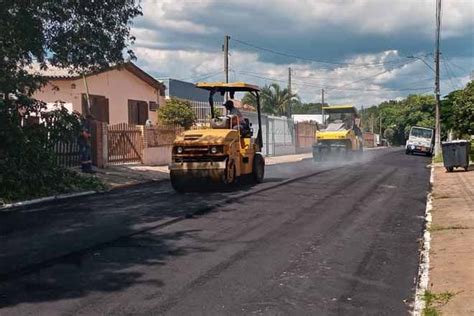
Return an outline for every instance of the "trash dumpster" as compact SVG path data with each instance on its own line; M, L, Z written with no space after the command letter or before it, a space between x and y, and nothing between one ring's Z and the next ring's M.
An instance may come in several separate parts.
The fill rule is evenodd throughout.
M457 167L463 167L467 172L469 165L469 161L470 143L465 140L454 140L456 141L444 142L442 144L442 149L444 165L447 171L451 172Z
M470 161L473 162L474 162L474 138L471 138L470 147Z

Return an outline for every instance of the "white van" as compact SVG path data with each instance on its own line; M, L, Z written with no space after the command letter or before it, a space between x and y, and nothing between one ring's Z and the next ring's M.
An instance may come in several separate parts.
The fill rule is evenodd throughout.
M434 145L434 130L430 128L420 127L415 126L410 129L410 134L405 146L406 150L406 154L422 153L428 156L432 156Z

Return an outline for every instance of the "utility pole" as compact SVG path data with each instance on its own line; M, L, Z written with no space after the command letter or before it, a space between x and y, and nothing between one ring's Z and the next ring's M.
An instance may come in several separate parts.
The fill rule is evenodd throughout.
M292 105L292 91L291 78L291 74L292 70L290 66L288 69L288 91L289 95L288 106L288 113L290 118L291 118L292 108L291 109Z
M230 36L226 35L225 34L223 50L224 52L224 64L225 78L225 82L228 83L229 81L229 75L228 77L229 69L228 65L229 49L229 42Z
M383 115L379 114L379 134L380 136L378 137L382 138L383 137L382 134L382 116Z
M375 119L373 114L371 114L371 133L374 133L374 121Z
M225 82L228 83L229 81L229 66L228 62L229 52L229 42L230 36L226 35L225 34L224 41L223 49L224 53L224 64ZM229 98L228 92L227 94L226 92L224 98L226 102Z
M324 106L325 100L325 90L323 89L321 89L321 98L322 106Z
M440 129L440 64L440 42L441 20L441 0L436 0L436 37L435 60L435 68L436 72L435 87L435 95L436 99L435 110L435 146L434 148L435 156L440 154L441 150Z

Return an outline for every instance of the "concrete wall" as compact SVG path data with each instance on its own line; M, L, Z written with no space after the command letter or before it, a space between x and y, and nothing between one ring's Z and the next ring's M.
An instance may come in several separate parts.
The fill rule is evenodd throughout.
M149 147L144 149L143 158L143 163L146 165L166 165L170 163L171 159L172 145L165 145L167 146L153 147Z
M110 124L124 123L128 122L128 100L152 101L157 102L159 106L165 105L165 98L159 94L159 91L125 69L112 69L112 70L93 75L87 76L87 82L90 94L104 96L109 99L109 116ZM81 96L86 90L82 79L52 79L49 83L40 90L35 93L33 97L45 102L51 102L62 101L72 103L74 111L82 113L82 101ZM150 120L155 124L157 120L157 111L149 111L148 114Z
M276 156L296 153L296 145L294 124L292 120L285 117L276 117L262 114L261 121L262 119L262 133L264 146L262 150L263 154L267 156ZM248 118L251 123L254 130L254 135L256 138L258 131L258 120L256 112L242 112L244 117Z

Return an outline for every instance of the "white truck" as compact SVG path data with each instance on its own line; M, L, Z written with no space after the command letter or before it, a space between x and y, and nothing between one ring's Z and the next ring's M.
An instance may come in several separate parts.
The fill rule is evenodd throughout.
M427 128L423 127L413 126L410 130L409 137L406 143L405 150L406 148L406 154L421 153L430 156L432 155L434 146L434 130L431 128Z

